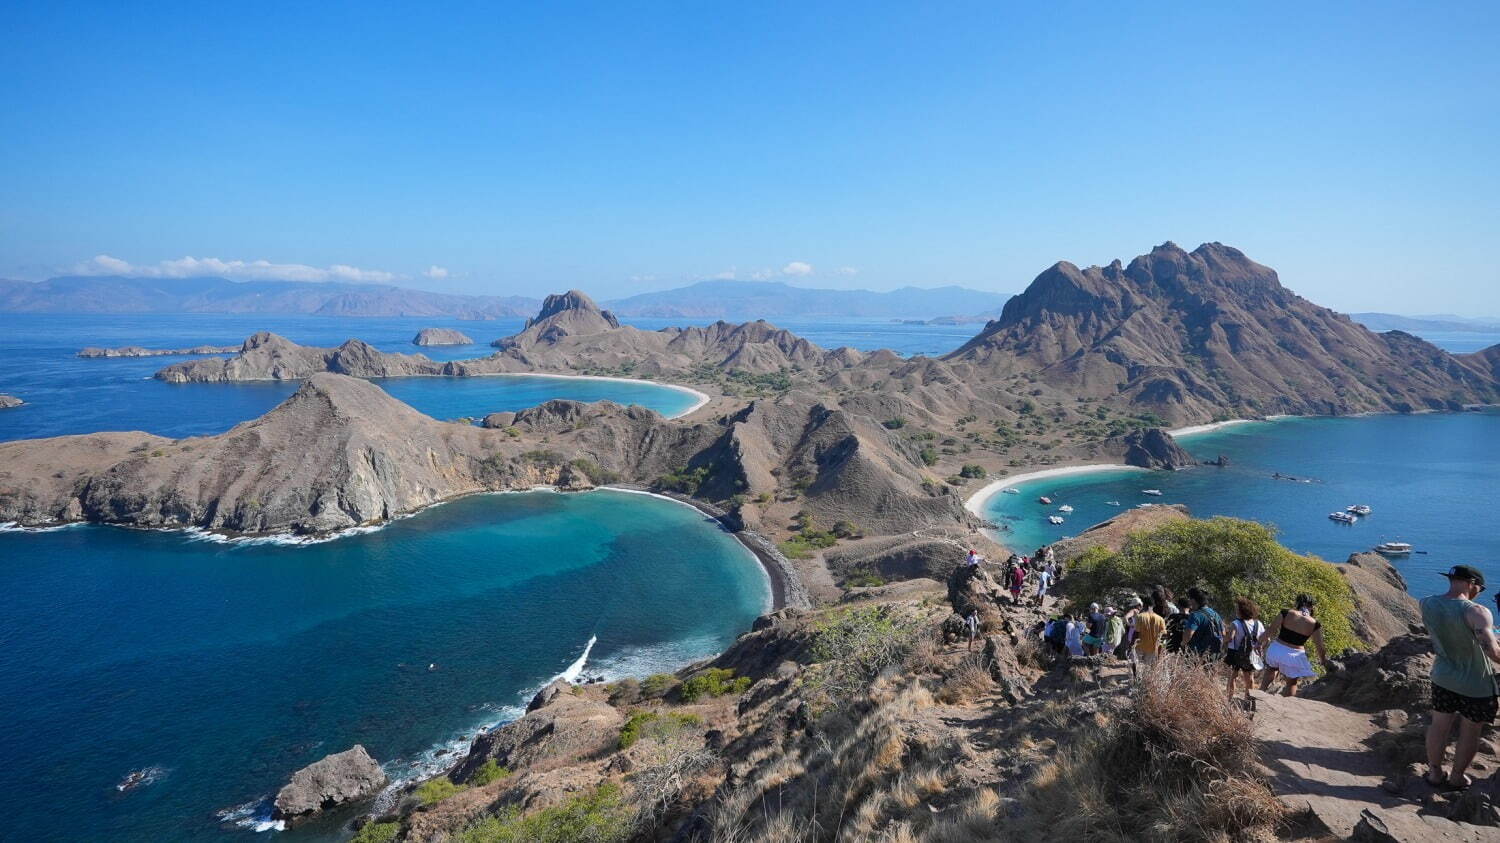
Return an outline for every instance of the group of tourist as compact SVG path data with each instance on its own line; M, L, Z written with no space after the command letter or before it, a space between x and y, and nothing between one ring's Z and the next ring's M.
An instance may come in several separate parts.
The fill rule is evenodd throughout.
M1034 583L1033 599L1037 605L1044 605L1058 574L1058 563L1054 551L1049 547L1040 547L1032 557L1012 553L1008 558L1001 579L1002 586L1010 593L1013 605L1021 605L1029 581ZM975 550L969 549L965 564L971 567L978 567L985 559Z

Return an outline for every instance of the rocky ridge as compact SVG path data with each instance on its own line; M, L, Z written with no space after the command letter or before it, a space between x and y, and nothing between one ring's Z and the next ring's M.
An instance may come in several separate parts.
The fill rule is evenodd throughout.
M238 346L223 346L199 345L180 349L153 349L136 346L128 346L113 348L85 347L76 354L81 358L114 358L125 357L129 358L165 356L217 355L237 353L242 348Z

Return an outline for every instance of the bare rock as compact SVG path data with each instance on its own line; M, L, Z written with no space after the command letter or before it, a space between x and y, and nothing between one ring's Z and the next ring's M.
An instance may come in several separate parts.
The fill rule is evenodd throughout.
M1170 434L1159 428L1132 431L1120 439L1124 449L1124 461L1127 465L1152 469L1176 469L1196 465L1196 459L1178 444Z
M468 345L475 343L472 338L460 331L448 328L425 328L420 330L412 340L413 344L419 346Z
M273 816L277 819L293 821L373 795L386 784L388 778L362 745L354 745L351 749L328 756L296 772L288 784L279 791L275 799Z
M624 719L620 712L606 702L562 692L560 688L550 698L518 719L479 736L472 743L467 755L449 775L457 783L465 783L486 761L493 759L501 766L514 770L543 771L607 753L615 747Z
M1381 555L1371 552L1351 554L1347 562L1334 565L1346 579L1354 595L1355 613L1351 618L1354 634L1373 647L1381 647L1394 638L1408 633L1411 628L1422 624L1419 602L1408 593L1405 580L1393 565Z
M1408 634L1391 639L1380 650L1370 653L1349 653L1333 661L1334 669L1300 691L1302 697L1333 703L1360 711L1381 712L1396 708L1410 712L1425 711L1430 705L1430 671L1435 657L1429 638ZM1391 715L1386 714L1382 719L1394 723Z

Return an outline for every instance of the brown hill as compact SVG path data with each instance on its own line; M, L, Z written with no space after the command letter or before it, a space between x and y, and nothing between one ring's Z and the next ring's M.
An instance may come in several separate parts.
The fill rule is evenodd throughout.
M1023 374L1069 395L1104 399L1117 397L1178 422L1222 415L1319 414L1459 408L1463 405L1500 399L1500 386L1464 361L1401 331L1376 335L1341 314L1310 303L1281 285L1274 271L1250 260L1239 250L1212 242L1189 253L1169 242L1128 263L1082 269L1062 261L1040 274L982 333L944 359L971 367L975 377L1004 378Z

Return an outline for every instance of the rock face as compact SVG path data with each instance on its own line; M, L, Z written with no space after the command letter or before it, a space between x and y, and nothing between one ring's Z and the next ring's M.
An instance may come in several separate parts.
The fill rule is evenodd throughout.
M1355 599L1355 614L1351 619L1355 635L1377 649L1391 640L1422 626L1420 604L1408 593L1405 579L1388 560L1377 553L1365 552L1351 555L1346 562L1335 566L1349 583Z
M1125 449L1124 461L1127 465L1153 469L1176 469L1195 465L1196 461L1191 454L1181 447L1170 434L1159 428L1132 431L1123 437L1122 442Z
M620 324L613 314L598 307L588 295L576 290L550 295L545 299L537 316L529 320L521 333L495 341L492 345L502 349L540 344L553 344L567 336L596 334L620 328Z
M0 394L0 409L12 408L20 406L24 403L21 399L14 396L4 394Z
M278 793L274 803L274 818L295 821L331 808L369 797L379 791L387 783L387 778L378 764L360 744L351 749L328 756L298 771Z
M474 340L464 333L455 329L443 328L424 328L413 338L412 343L418 346L465 345L473 344Z
M150 357L159 356L211 355L230 354L238 352L241 347L233 346L222 346L200 345L181 349L151 349L138 346L129 346L114 348L87 347L79 351L77 357L84 358Z
M1493 373L1481 374L1477 359L1461 359L1410 335L1395 331L1376 335L1345 316L1310 303L1281 286L1275 272L1250 260L1239 250L1212 242L1189 253L1169 242L1130 262L1083 269L1062 261L1038 276L981 334L943 359L970 364L997 377L1031 372L1041 381L1081 397L1110 398L1119 395L1172 421L1205 419L1224 409L1245 416L1457 409L1464 403L1488 403L1500 399L1500 387Z
M422 355L408 355L382 352L360 340L352 339L335 348L303 347L271 332L260 332L248 338L234 357L223 359L215 358L174 364L154 374L157 379L169 382L221 382L267 380L299 380L320 372L333 372L362 378L444 374L444 366Z
M475 738L468 754L449 775L454 782L463 783L489 759L494 759L500 766L514 769L524 767L532 771L540 771L608 751L616 744L624 718L619 711L605 702L578 697L560 690L547 698L538 697L539 704L532 708L522 717Z

